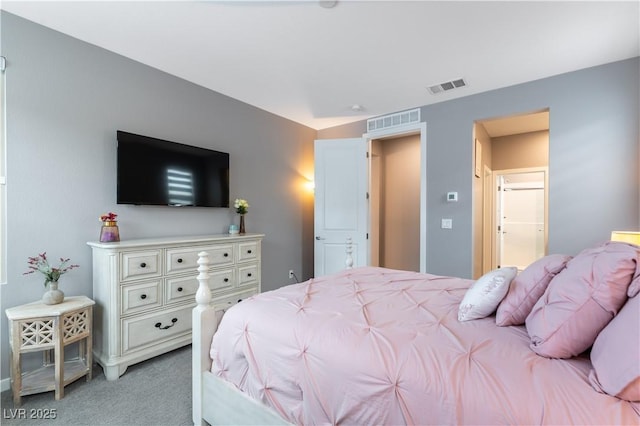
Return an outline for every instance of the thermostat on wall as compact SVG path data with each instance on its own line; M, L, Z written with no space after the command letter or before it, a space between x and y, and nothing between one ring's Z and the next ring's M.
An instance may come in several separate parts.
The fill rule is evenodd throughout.
M447 195L447 201L450 202L457 202L458 200L458 193L456 192L448 192Z

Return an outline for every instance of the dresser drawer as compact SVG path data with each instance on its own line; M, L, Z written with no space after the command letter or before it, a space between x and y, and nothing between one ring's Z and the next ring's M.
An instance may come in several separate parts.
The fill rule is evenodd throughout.
M196 271L198 267L197 261L199 252L206 251L209 255L210 266L216 266L234 263L233 248L231 245L219 245L217 246L210 246L183 248L167 249L166 254L166 263L167 269L166 273L169 274L186 271Z
M258 289L257 288L248 289L242 292L236 293L219 298L214 298L212 302L216 309L223 309L225 310L234 305L241 302L246 299L258 293Z
M159 313L145 315L133 318L122 320L122 350L123 356L126 352L138 349L148 345L160 343L190 332L191 328L193 305L187 305L180 308L169 309Z
M251 265L242 266L238 267L238 286L244 286L249 284L256 283L258 279L258 268L257 264L249 264Z
M197 279L197 275L185 276L187 277L168 278L166 282L166 304L185 301L193 302L195 294L197 291L199 284ZM209 287L212 292L218 290L229 288L233 287L234 277L234 273L233 269L209 271Z
M209 286L212 291L224 289L232 287L234 282L235 282L233 269L226 269L222 270L210 272Z
M194 297L199 285L195 275L185 277L167 278L165 292L165 299L167 304L174 303L187 300L191 301Z
M125 252L121 254L122 259L121 260L121 280L124 281L136 279L155 277L161 275L161 250L149 250L147 251Z
M228 245L221 245L212 247L208 247L199 251L206 251L209 255L209 260L210 266L217 266L233 264L235 262L233 246L230 244Z
M161 280L154 280L141 283L131 284L125 284L120 286L121 298L121 314L124 315L141 311L147 309L162 306L161 291Z
M166 269L167 274L185 271L193 271L197 270L198 253L203 249L191 248L178 248L174 249L166 249Z
M258 242L245 242L238 244L238 262L242 262L246 261L255 260L258 258L259 250L259 246Z

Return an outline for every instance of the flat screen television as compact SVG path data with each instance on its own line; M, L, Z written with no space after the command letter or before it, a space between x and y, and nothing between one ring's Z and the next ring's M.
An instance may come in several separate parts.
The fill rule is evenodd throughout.
M130 133L117 130L117 204L213 207L229 207L229 154L217 151Z

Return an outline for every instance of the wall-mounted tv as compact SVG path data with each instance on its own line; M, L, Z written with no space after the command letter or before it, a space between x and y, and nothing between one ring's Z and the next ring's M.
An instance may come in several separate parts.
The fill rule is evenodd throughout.
M229 154L222 152L130 133L117 130L117 204L152 205L217 207L229 207Z

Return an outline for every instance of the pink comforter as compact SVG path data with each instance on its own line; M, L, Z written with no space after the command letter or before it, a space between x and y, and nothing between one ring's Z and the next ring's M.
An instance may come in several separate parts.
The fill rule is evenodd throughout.
M233 307L225 314L212 343L213 372L277 411L285 419L296 424L387 424L640 424L640 404L631 403L594 391L589 382L590 362L588 358L553 360L539 356L529 349L529 338L524 327L496 327L494 317L460 323L457 319L458 304L472 281L462 279L369 267L365 267L311 280L257 295Z

